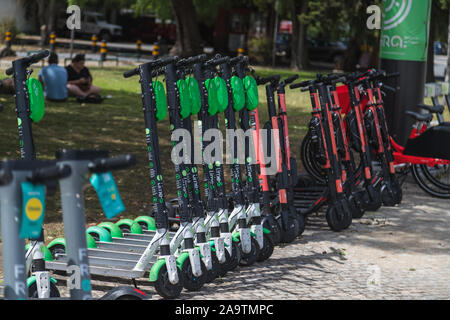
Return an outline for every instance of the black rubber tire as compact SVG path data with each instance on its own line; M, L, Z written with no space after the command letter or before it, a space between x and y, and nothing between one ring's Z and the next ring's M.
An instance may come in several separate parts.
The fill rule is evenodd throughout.
M295 207L291 206L291 215L296 217L297 222L298 226L297 237L304 233L305 227L305 218L303 214L298 213Z
M364 193L364 207L365 211L377 211L382 205L381 193L371 185L367 185L366 188L367 192ZM373 197L370 197L369 188L370 190L371 188Z
M281 234L281 243L289 243L293 242L296 238L299 232L299 223L297 219L295 218L289 217L288 220L288 226L289 226L288 230L284 230L282 226L281 216L278 222L280 224Z
M420 168L424 174L425 177L433 184L437 187L444 190L448 191L450 194L450 180L446 183L445 183L440 180L436 179L435 175L433 174L432 170L437 170L434 168L432 168L426 165L414 165L416 166L420 166ZM447 174L450 170L450 166L448 165L444 165L445 168L438 169L441 173L444 170ZM449 176L449 174L446 175Z
M365 190L361 190L359 191L353 192L348 198L351 209L352 219L359 219L363 217L365 213L363 200L364 196Z
M225 269L227 273L228 272L233 270L236 269L239 264L241 257L239 246L237 242L232 241L232 252L231 257L227 249L225 253L226 257L226 261L222 264L221 263L221 268L224 269L220 272L224 275Z
M439 188L431 181L426 177L420 165L413 165L412 168L412 173L415 180L417 182L421 189L422 189L430 195L437 198L446 199L450 199L450 190Z
M263 248L260 249L260 251L259 255L257 259L257 262L261 262L266 260L270 258L270 257L273 253L274 249L274 246L273 241L271 235L264 233L263 235L264 243Z
M206 282L206 283L210 283L214 281L219 275L221 272L221 266L214 251L211 251L212 263L212 269L207 271Z
M241 257L239 264L241 266L250 266L254 264L257 260L259 256L260 252L260 249L258 244L255 238L251 237L251 249L249 253L245 253L242 251L241 242L238 243L239 248Z
M270 218L269 215L264 221L263 228L265 228L271 231L271 236L273 244L276 245L280 243L281 239L281 231L280 227L275 218L271 214Z
M155 289L159 295L166 299L173 299L178 298L183 288L184 279L184 275L178 267L177 270L179 281L177 284L173 284L169 281L167 269L166 265L164 264L159 271L157 279L154 283Z
M193 275L191 265L189 258L186 258L181 266L181 270L184 275L184 280L183 287L189 291L197 291L201 289L204 285L206 283L208 270L201 259L200 260L202 275L201 275L197 277Z
M347 228L351 223L351 215L348 206L347 200L340 200L333 204L328 207L326 214L326 219L329 226L331 230L338 232L343 230Z
M311 148L311 144L312 140L310 131L308 131L301 143L300 152L300 156L304 167L307 172L319 182L323 184L327 184L326 178L326 174L322 167L314 158L314 153Z
M37 286L37 282L35 282L29 286L28 289L28 297L31 298L39 298L38 295ZM50 282L50 297L53 298L59 298L60 296L59 290L53 282Z

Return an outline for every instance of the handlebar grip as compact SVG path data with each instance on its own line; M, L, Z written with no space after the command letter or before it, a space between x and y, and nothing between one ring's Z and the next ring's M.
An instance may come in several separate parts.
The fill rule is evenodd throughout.
M24 59L27 63L32 64L38 62L43 59L49 56L50 53L49 50L43 50L37 53L24 58Z
M128 78L133 76L139 74L139 68L135 68L135 69L127 71L123 73L124 78Z
M302 92L304 92L309 91L309 87L303 87L299 90Z
M105 158L94 160L89 166L90 171L96 173L107 172L112 170L116 170L125 169L132 166L136 165L136 159L134 155L127 154L129 155L124 155L112 158Z
M9 68L5 71L6 75L11 76L13 73L13 68L11 67Z
M383 84L382 83L382 88L384 88L394 93L398 90L393 87Z
M299 78L299 75L294 75L290 77L289 77L283 81L285 85L287 85L293 82Z
M49 181L56 180L70 176L72 172L71 167L67 165L56 164L55 166L51 166L37 169L32 172L31 177L27 180L34 183L44 183Z
M386 74L388 75L384 76L385 79L390 78L392 78L400 76L400 72L393 72L395 73Z
M178 56L175 56L171 57L167 57L155 60L155 61L150 62L150 66L153 68L154 67L160 67L165 66L172 63L173 63L180 59L179 58Z
M273 75L275 76L265 77L257 77L257 79L256 80L258 85L263 85L269 82L279 82L281 77L279 76L281 75Z
M220 65L226 63L227 63L231 60L230 59L228 56L224 56L226 57L215 58L205 62L204 64L206 67Z

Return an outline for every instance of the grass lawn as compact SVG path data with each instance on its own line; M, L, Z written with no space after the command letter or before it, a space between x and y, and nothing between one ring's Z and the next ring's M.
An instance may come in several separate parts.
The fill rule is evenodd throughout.
M111 95L113 99L107 99L101 104L80 104L72 98L66 103L46 102L46 115L40 122L33 125L34 138L38 159L53 159L56 150L63 148L80 149L108 149L111 155L130 153L137 157L138 163L134 168L126 171L116 171L114 175L127 210L120 217L134 217L148 213L151 207L151 192L147 162L144 123L138 78L124 79L121 74L128 69L123 67L103 69L91 67L94 83L101 88L103 96ZM298 159L299 145L306 132L306 126L310 117L310 106L308 94L288 89L286 94L289 117L289 129L292 151ZM13 96L0 95L0 101L4 106L4 110L0 115L1 122L0 141L0 158L19 159L19 152L16 116ZM176 193L174 178L173 164L170 159L171 149L168 118L158 124L161 159L165 174L165 194L167 200L174 197ZM100 204L93 188L87 188L85 194L85 204L88 223L105 220ZM62 215L59 193L47 200L46 223L61 225ZM260 87L260 114L262 126L267 119L267 107L264 87ZM256 68L257 74L264 76L275 74L289 76L295 73L288 70L280 70L264 68ZM314 72L300 72L302 80L314 78ZM59 226L59 230L52 230L52 234L59 235L63 232ZM37 77L40 68L35 68L32 76ZM0 70L0 74L4 74L4 70Z

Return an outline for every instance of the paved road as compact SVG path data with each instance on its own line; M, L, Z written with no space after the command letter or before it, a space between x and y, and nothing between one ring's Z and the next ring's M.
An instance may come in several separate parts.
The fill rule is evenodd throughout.
M291 244L276 248L270 260L245 268L238 268L221 279L217 279L198 292L183 292L180 299L329 299L450 299L450 207L448 201L433 199L425 194L413 183L407 182L404 187L404 201L400 206L392 208L385 207L374 213L367 213L363 219L354 222L349 229L339 233L334 233L328 229L323 213L311 216L304 234ZM93 284L95 296L101 296L103 290L118 284L94 280ZM152 294L154 299L161 299L145 281L139 282L140 288ZM60 281L60 286L65 285L64 281Z

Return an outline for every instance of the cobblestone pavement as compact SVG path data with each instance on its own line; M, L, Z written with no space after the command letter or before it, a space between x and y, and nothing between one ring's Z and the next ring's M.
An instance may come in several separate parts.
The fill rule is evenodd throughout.
M345 231L338 233L330 231L326 223L323 213L315 214L309 217L306 230L303 235L291 244L276 247L273 255L269 260L249 267L239 267L222 278L204 286L200 292L183 292L179 299L292 299L450 299L450 201L430 198L412 183L404 183L404 200L401 205L393 208L383 207L376 212L366 214L362 220L357 220ZM93 280L94 296L101 296L104 290L117 284L97 280ZM161 298L144 279L138 283L141 289L153 295L153 299ZM64 295L65 281L59 281Z

